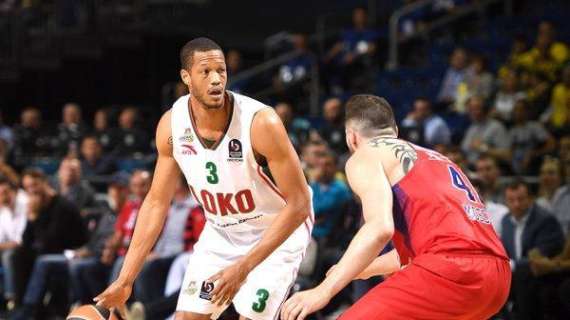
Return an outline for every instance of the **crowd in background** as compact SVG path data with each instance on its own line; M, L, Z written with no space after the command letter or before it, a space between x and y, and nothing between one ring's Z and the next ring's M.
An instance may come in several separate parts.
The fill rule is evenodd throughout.
M523 37L514 37L510 54L496 71L490 71L483 55L459 47L453 50L436 99L417 96L409 113L399 123L400 136L422 146L435 149L459 165L478 189L487 206L491 221L511 259L513 282L510 299L498 319L564 319L570 314L570 74L570 48L556 39L556 27L546 20L528 33L537 34L533 43L526 43ZM69 103L62 107L61 123L54 125L43 122L40 107L23 107L19 123L13 124L0 123L0 248L2 255L3 297L13 319L32 319L34 314L65 314L71 305L87 303L117 276L130 241L140 205L151 184L155 150L151 121L142 118L136 106L96 110L93 119L83 119L81 105ZM338 259L360 223L360 209L349 188L343 173L343 166L349 155L345 142L343 107L347 92L372 92L373 65L378 64L377 33L367 26L366 11L360 8L353 13L354 26L342 34L322 58L309 53L304 35L295 36L293 44L302 54L284 64L272 78L276 91L274 107L288 131L290 139L299 154L313 197L316 219L312 244L299 276L297 288L310 286L323 278L327 270ZM202 210L191 197L185 181L180 180L164 229L134 286L132 310L148 319L165 318L173 312L188 258L205 222ZM321 117L317 119L302 117L296 96L304 91L303 81L315 61L321 61L328 97L322 101ZM379 280L357 280L317 316L334 317ZM230 76L240 69L240 52L232 51L226 55ZM233 83L231 89L247 94L247 82Z

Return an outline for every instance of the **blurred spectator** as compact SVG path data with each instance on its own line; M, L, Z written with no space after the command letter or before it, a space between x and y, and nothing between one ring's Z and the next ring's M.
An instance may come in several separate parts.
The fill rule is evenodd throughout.
M492 225L495 231L500 239L502 232L502 222L503 218L507 215L509 211L508 207L501 203L498 203L484 197L489 193L485 190L485 186L482 184L480 179L471 179L472 182L485 206L490 219Z
M4 124L3 117L3 113L1 109L0 112L0 139L4 141L7 145L7 149L10 150L14 142L14 136L12 128Z
M46 176L38 170L28 170L23 173L22 184L29 197L27 215L27 224L22 239L22 246L17 249L14 254L14 264L15 296L17 304L21 302L36 258L40 255L54 253L62 253L67 249L77 248L84 244L87 239L87 230L76 206L63 197L59 195L49 186Z
M53 182L53 186L56 191L79 208L84 214L84 210L95 207L95 192L88 183L88 182L82 179L81 163L78 159L72 158L67 158L62 160L56 176Z
M233 81L232 78L239 73L242 69L242 57L240 52L234 49L231 49L226 54L226 58L227 72L229 76L230 81L227 89L237 93L241 93L247 88L248 80L246 79L241 80L237 81ZM182 86L188 90L186 84L185 86L182 82Z
M337 169L336 164L336 158L333 153L328 152L319 160L315 175L315 181L310 184L313 194L313 206L315 214L315 225L312 233L313 237L319 241L324 240L330 235L340 216L346 208L346 204L351 198L351 194L345 182L335 178Z
M14 295L13 270L12 260L14 249L21 245L23 233L26 225L27 203L27 197L24 191L19 191L17 186L9 180L4 178L0 177L0 251L2 256L3 282L3 292L5 301L14 301Z
M556 31L554 25L548 21L542 21L538 26L538 31L534 47L522 55L519 60L520 65L528 69L542 72L548 75L550 80L554 80L556 70L564 63L568 60L570 52L566 44L556 41Z
M525 35L519 34L513 38L510 52L504 65L499 68L498 75L501 79L508 71L516 69L520 65L520 61L521 57L527 51L528 47Z
M101 262L105 265L112 266L111 275L108 281L109 283L117 278L125 255L133 235L135 224L140 207L144 198L149 190L151 182L151 174L147 171L140 171L136 170L132 175L129 183L129 187L131 196L130 198L121 209L115 225L115 230L113 235L107 242L101 257Z
M528 121L528 105L525 100L520 100L516 102L513 115L514 125L509 131L509 138L511 142L512 164L513 171L518 174L536 174L540 165L540 161L544 156L553 152L556 147L556 141L540 123L535 121Z
M551 317L551 319L565 319L570 313L570 287L570 237L567 237L564 249L560 254L552 258L546 257L537 251L535 255L529 258L531 271L537 277L541 277L538 288L541 304L551 307L546 309L547 313L544 318Z
M149 151L150 143L149 144L150 138L145 131L137 127L138 115L138 110L134 107L127 107L119 114L119 125L117 137L118 143L116 150L119 156L132 156L138 153L144 154Z
M550 115L544 110L547 110L549 106L551 98L551 84L545 75L541 73L524 71L524 69L520 74L520 78L521 88L525 90L526 99L530 104L528 112L530 119L546 118ZM542 121L546 122L549 120L545 119Z
M310 76L312 68L316 61L315 56L309 51L307 36L304 34L294 34L291 38L294 50L298 55L280 66L274 85L278 91L282 91L301 82Z
M77 303L89 303L94 294L86 290L84 284L84 279L93 276L84 272L85 267L92 265L98 261L106 241L113 233L113 228L115 220L115 211L108 205L99 219L96 228L85 245L74 250L67 250L62 253L58 253L46 254L38 256L34 264L33 270L23 300L23 305L16 313L12 319L17 320L24 320L28 319L38 312L38 308L41 304L46 293L50 289L50 285L55 280L65 283L69 283L72 290L71 301ZM108 192L110 196L114 196L115 200L120 204L126 199L126 188L113 182L109 187ZM116 191L116 195L111 194Z
M562 175L563 179L563 184L555 193L551 201L553 212L561 224L565 233L569 235L570 225L570 203L570 135L566 135L560 140L559 153L561 163L562 163L564 174Z
M79 151L79 144L83 136L87 131L85 126L82 122L81 115L81 110L78 104L72 103L68 103L64 105L62 115L62 121L58 126L58 133L57 135L59 147L59 155L63 156L69 154L77 156Z
M477 178L481 183L481 196L487 201L504 204L504 193L499 181L500 174L500 170L494 158L487 155L483 155L479 157L476 163L476 172Z
M19 176L15 169L11 167L8 163L8 147L5 141L0 138L0 175L6 178L16 185L19 185Z
M303 169L309 183L315 181L317 169L318 164L320 160L328 151L328 147L324 142L320 141L310 141L302 147L300 156Z
M449 128L443 119L439 116L433 113L431 102L426 98L419 98L414 101L414 107L413 111L409 113L402 123L402 136L414 143L424 146L431 147L438 144L446 145L450 143L451 135Z
M539 177L539 181L538 198L536 199L536 203L547 210L552 211L553 209L552 201L556 191L561 186L562 178L562 170L559 159L547 157L543 161L540 170Z
M526 98L526 95L523 91L519 90L518 78L515 71L505 72L505 76L501 78L499 88L494 101L492 113L497 115L498 118L508 123L512 122L512 114L515 103L519 100Z
M507 205L510 213L502 219L502 233L501 238L504 246L511 260L511 266L513 270L513 280L511 288L511 297L514 303L516 319L538 319L541 314L536 289L539 280L531 272L528 259L536 254L532 252L538 252L542 255L550 258L560 253L564 243L564 237L559 223L550 213L534 203L529 192L527 184L521 181L515 181L506 188L505 195Z
M102 176L112 174L116 169L115 164L112 157L109 155L104 155L102 146L96 136L92 135L89 135L84 137L81 143L81 170L83 177L87 178L95 176Z
M456 48L451 55L449 66L444 76L438 95L437 100L438 102L447 106L455 102L458 97L460 84L464 86L469 76L470 70L468 67L468 55L466 50L462 48Z
M570 64L563 69L562 76L562 82L557 84L553 89L550 105L550 111L548 115L550 125L554 130L559 131L564 130L568 132L568 128L570 125Z
M311 127L310 123L305 119L298 117L294 117L293 109L291 104L285 102L281 102L275 105L275 110L278 115L281 119L287 131L289 137L292 143L296 150L300 150L300 147L305 144L308 140Z
M178 254L182 253L185 249L184 234L186 231L186 223L192 211L198 205L191 196L186 181L182 175L178 182L174 197L167 215L167 219L163 229L152 251L147 257L146 261L137 279L136 285L134 287L134 295L137 300L145 304L162 297L165 289L165 282L170 266Z
M13 150L16 163L18 167L23 167L29 163L29 159L33 157L44 156L53 156L52 150L51 139L47 131L42 127L40 110L34 107L28 107L23 110L21 114L21 122L14 127L14 146Z
M377 45L376 43L379 36L378 32L368 27L368 14L364 8L355 8L352 15L353 27L344 31L341 35L341 39L328 52L325 57L325 63L332 63L337 70L333 76L332 85L334 87L342 83L343 88L352 91L369 91L374 73L372 67ZM333 93L338 94L342 92L341 88L333 88Z
M480 55L474 55L472 59L469 67L470 71L467 76L467 84L468 90L470 95L480 96L485 99L489 99L494 89L494 77L492 73L488 71L487 66L487 62L484 56Z
M463 139L461 146L467 157L469 163L473 164L481 154L485 153L493 157L498 160L510 161L510 154L509 150L510 142L508 134L503 124L496 120L489 117L488 113L488 109L483 98L475 96L468 99L467 104L471 123Z
M116 146L117 142L117 138L115 133L112 129L110 125L109 115L107 109L100 109L96 111L94 118L94 134L98 139L105 153L113 151Z
M320 136L328 145L333 151L339 155L341 155L347 152L344 124L344 117L343 104L341 100L337 98L329 98L324 102L323 109L323 117L325 122L321 127L318 132Z

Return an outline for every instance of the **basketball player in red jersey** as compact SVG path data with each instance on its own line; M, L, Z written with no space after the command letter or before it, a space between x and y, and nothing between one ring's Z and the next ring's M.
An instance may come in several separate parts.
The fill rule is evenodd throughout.
M353 154L346 164L346 172L349 183L362 202L365 223L355 236L341 260L327 275L324 281L313 289L297 293L286 302L281 312L283 320L304 319L307 315L324 307L332 297L354 279L389 273L395 274L371 290L339 318L344 320L403 319L487 319L498 312L507 299L510 287L511 273L507 255L492 227L484 206L467 178L456 165L437 152L418 147L397 138L398 132L391 107L385 99L370 95L355 95L346 104L346 121L347 143ZM391 239L396 250L376 258L378 254ZM401 261L408 266L400 270Z

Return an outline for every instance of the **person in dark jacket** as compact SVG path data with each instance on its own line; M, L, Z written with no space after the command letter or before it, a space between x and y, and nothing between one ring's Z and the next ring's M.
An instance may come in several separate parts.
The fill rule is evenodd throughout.
M505 189L505 199L510 212L502 218L502 227L501 240L511 260L511 266L513 273L511 289L511 298L514 304L516 319L538 319L541 312L536 290L540 280L531 271L529 260L532 256L539 254L542 256L551 258L560 253L564 244L564 236L560 224L553 215L533 202L529 194L528 185L524 182L519 180L512 183Z
M76 206L58 194L50 187L46 177L41 171L31 169L24 172L23 177L23 186L29 197L27 217L27 224L22 239L22 245L14 252L14 270L15 296L17 305L21 303L35 262L37 257L46 254L62 254L65 250L78 248L86 242L88 233L85 225Z

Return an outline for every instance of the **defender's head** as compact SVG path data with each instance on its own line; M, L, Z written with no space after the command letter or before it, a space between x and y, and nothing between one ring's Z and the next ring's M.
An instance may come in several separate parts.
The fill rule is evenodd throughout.
M180 74L183 81L188 87L191 95L206 108L211 109L219 108L223 106L227 76L225 58L220 46L210 39L201 37L192 40L185 44L180 52L181 68Z
M346 135L347 145L352 153L361 145L370 138L382 135L397 137L398 131L392 108L388 102L383 98L372 95L361 94L352 96L346 103L346 115L345 119Z

